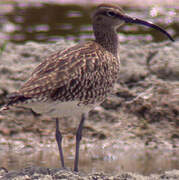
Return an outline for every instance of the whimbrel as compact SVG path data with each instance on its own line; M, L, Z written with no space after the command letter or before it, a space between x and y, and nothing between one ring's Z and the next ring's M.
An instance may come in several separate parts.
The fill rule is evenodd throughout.
M59 117L70 116L76 116L81 118L81 120L76 135L76 149L74 165L74 171L78 171L79 149L83 126L87 113L97 105L103 102L112 89L114 84L118 78L120 68L119 53L119 42L117 32L118 27L124 23L130 23L141 24L158 30L166 35L172 41L174 41L168 33L160 27L149 22L136 18L128 17L117 5L109 4L101 4L95 10L92 17L92 21L95 38L95 40L78 44L63 51L58 51L46 58L34 71L27 82L16 92L9 95L8 97L9 101L1 110L1 111L9 108L13 106L22 106L30 108L37 113L46 114L50 116L56 120L56 139L60 156L61 164L63 168L65 167L63 153L61 144L62 140L62 136L59 127Z

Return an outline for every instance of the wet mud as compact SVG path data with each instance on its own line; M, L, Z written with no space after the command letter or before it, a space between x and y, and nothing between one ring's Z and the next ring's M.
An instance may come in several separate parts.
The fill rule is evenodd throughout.
M179 47L179 42L170 43L170 42L144 44L136 41L121 45L121 49L120 53L121 63L120 77L114 88L112 95L107 98L105 102L91 111L84 127L83 138L81 144L81 155L79 168L85 173L102 172L115 175L124 172L132 172L147 175L158 173L164 173L168 170L179 169L179 111L179 61L178 57ZM54 136L55 127L55 123L50 117L36 114L28 109L20 109L14 108L0 115L0 166L8 169L9 173L5 173L4 177L8 177L12 170L19 170L17 174L23 172L18 169L22 169L30 165L30 172L33 166L33 172L37 170L36 166L40 166L46 172L47 168L59 168L59 158ZM74 44L73 42L66 42L62 40L55 44L42 44L31 42L21 45L16 45L12 43L5 44L0 56L0 104L3 105L6 100L6 95L11 92L16 91L30 75L33 69L42 61L42 57L47 56L58 49L63 49ZM60 118L60 127L64 136L63 145L65 152L66 165L71 169L73 165L75 134L79 121L76 117ZM56 170L47 170L54 175ZM107 175L101 174L101 178ZM177 176L178 171L175 171L175 175ZM4 42L0 42L2 46ZM33 173L29 177L33 177ZM129 173L126 177L130 176Z

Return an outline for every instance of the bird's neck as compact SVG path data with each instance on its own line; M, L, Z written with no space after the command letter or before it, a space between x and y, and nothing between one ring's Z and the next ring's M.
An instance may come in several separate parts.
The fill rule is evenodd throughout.
M95 41L105 48L107 51L111 52L114 56L118 57L119 49L119 42L117 33L115 29L111 27L101 27L100 25L94 24L93 23L93 28L95 37Z

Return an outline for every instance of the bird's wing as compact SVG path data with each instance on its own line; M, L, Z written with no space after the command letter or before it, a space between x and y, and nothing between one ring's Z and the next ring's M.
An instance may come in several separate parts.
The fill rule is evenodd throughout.
M32 74L30 78L22 87L19 91L20 94L27 98L38 98L42 99L45 98L49 99L49 95L53 99L57 99L66 101L69 99L73 99L77 98L83 101L84 94L81 94L82 90L86 88L86 91L90 91L89 87L90 88L96 88L96 92L100 85L101 81L105 81L105 76L104 79L99 79L102 77L100 73L103 73L100 68L103 61L99 61L99 56L104 56L99 49L98 51L99 46L97 46L95 42L91 41L91 42L84 43L76 45L61 52L58 52L50 56L37 67Z
M50 100L48 99L63 101L74 100L78 100L83 103L88 103L101 102L105 97L112 87L115 80L117 79L119 70L118 68L119 66L118 62L112 54L103 49L103 47L93 41L85 43L81 43L77 45L67 49L63 51L57 52L46 58L33 72L29 80L21 87L19 91L14 93L10 94L8 98L9 100L7 104L3 108L3 110L13 105L25 102L28 100Z

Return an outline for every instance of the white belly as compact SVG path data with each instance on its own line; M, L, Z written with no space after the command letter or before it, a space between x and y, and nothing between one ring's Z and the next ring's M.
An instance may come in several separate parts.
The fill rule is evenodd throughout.
M83 113L87 113L97 105L99 104L93 105L77 105L80 103L77 101L61 102L57 101L55 102L34 102L26 104L22 104L21 106L25 107L30 108L34 111L41 114L45 114L50 116L53 117L58 117L75 116L79 116Z

